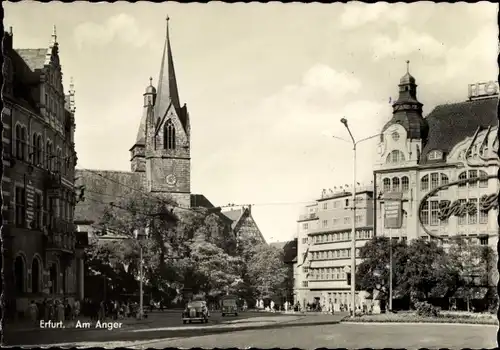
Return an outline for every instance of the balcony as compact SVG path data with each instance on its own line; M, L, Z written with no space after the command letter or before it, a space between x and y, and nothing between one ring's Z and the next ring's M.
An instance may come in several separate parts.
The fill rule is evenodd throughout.
M318 218L318 217L317 213L311 213L307 214L304 214L299 216L299 221L313 220Z
M65 234L58 233L49 234L46 238L46 247L47 251L59 251L71 254L74 253L76 243L76 239L73 233Z
M45 188L54 193L51 193L53 197L57 197L62 186L62 178L60 173L59 172L55 172L47 171L46 175L44 180Z

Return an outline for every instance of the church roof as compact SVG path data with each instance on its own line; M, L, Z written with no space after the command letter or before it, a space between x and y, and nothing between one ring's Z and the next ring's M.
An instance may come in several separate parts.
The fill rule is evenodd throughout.
M427 142L423 149L420 163L427 163L427 153L433 150L440 150L446 153L450 152L454 146L468 137L472 137L479 127L485 128L498 125L497 111L498 107L498 96L491 98L468 101L451 104L445 104L435 107L429 115L425 118L429 126L429 134Z
M175 71L172 50L170 41L168 19L167 20L167 26L163 54L161 63L160 74L158 82L157 95L155 105L155 118L163 119L168 110L172 107L176 110L178 116L182 119L181 114L182 114ZM184 122L183 125L185 127Z
M86 185L84 193L85 200L76 204L74 218L75 222L85 222L90 221L94 222L99 220L104 211L108 206L110 202L115 202L134 194L135 192L143 190L144 174L136 172L98 170L97 170L76 170L75 183L76 186Z
M23 60L26 64L33 72L44 67L48 48L39 48L37 49L14 49Z
M403 126L407 132L407 137L413 139L426 139L428 135L429 127L427 121L423 118L419 112L415 111L408 110L406 111L399 111L393 114L393 116L390 121L386 123L382 130L382 133L391 126L395 124L399 124Z

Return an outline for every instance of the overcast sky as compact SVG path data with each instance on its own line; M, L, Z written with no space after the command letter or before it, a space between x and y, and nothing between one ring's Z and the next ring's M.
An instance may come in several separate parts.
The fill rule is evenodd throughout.
M52 26L56 24L66 91L69 86L69 78L74 76L76 95L76 145L79 168L130 170L129 151L134 142L142 110L142 95L151 75L157 83L165 31L165 16L170 15L171 38L181 103L187 103L191 118L192 138L192 192L205 194L214 204L253 204L254 217L266 238L272 241L289 239L296 234L296 222L301 205L319 197L322 189L352 183L351 145L321 135L326 131L341 137L348 137L339 120L343 115L348 119L355 137L360 138L376 134L391 116L390 97L397 97L399 79L406 71L405 60L410 60L410 71L417 81L419 99L424 105L425 115L437 104L461 101L467 99L467 83L496 80L498 39L497 6L491 3L457 4L422 2L409 5L380 3L367 5L358 2L346 4L227 4L212 2L208 4L150 3L42 3L5 3L5 27L13 26L15 48L46 48L51 38ZM358 182L369 183L372 178L374 140L359 147Z

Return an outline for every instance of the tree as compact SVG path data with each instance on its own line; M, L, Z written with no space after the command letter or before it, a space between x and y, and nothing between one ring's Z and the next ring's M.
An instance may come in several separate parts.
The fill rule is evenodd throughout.
M402 276L401 285L402 290L409 294L413 303L418 299L428 300L431 296L433 291L438 286L443 275L442 269L443 263L442 257L445 255L445 251L433 241L428 241L421 239L416 239L409 244L407 250L407 260L404 265Z
M247 262L247 271L250 282L254 286L257 293L256 297L272 297L278 294L286 279L287 275L287 268L283 260L283 251L274 247L262 244L256 247L254 252Z
M371 293L378 292L382 299L387 301L389 299L390 243L388 237L375 237L364 245L360 250L360 257L364 260L357 266L356 277L356 288L360 290L365 290ZM402 268L407 257L407 246L405 241L392 242L393 262L393 291L401 290L400 286L403 284L403 272Z

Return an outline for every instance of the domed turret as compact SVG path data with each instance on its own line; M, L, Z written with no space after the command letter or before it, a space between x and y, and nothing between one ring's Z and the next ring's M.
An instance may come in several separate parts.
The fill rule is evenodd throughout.
M408 139L421 139L425 141L428 135L428 131L429 129L427 121L422 116L422 103L419 102L417 98L417 87L415 78L409 73L409 61L406 61L407 65L407 73L400 79L399 88L399 96L393 105L393 116L389 122L388 121L381 131L383 132L392 125L399 124L406 128Z
M154 106L156 98L156 89L152 84L152 79L150 76L149 81L150 79L150 83L147 87L144 94L144 107L150 106Z

